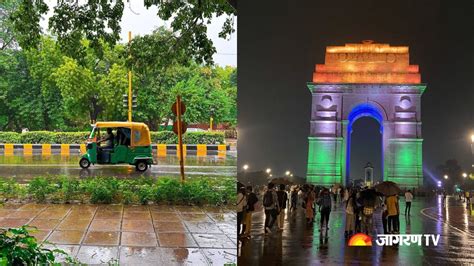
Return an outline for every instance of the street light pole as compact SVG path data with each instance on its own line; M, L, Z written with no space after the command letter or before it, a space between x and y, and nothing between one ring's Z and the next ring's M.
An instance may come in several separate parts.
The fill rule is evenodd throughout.
M131 69L129 69L128 74L128 82L129 86L128 91L128 122L132 122L132 74ZM131 50L131 44L132 34L130 30L128 33L129 46L130 52ZM131 57L131 53L129 56Z

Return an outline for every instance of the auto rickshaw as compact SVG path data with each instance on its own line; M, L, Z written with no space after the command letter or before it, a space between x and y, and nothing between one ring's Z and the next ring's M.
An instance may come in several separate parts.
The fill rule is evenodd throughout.
M79 164L82 169L88 168L92 164L126 164L135 165L137 171L141 172L146 171L153 161L150 133L147 125L143 123L133 122L97 122L94 126L87 141L86 153L82 155ZM106 145L103 144L105 140Z

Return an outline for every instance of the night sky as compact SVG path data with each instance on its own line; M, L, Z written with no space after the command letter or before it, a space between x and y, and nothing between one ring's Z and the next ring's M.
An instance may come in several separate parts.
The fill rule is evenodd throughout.
M289 168L298 176L306 176L306 169L311 101L311 95L305 84L311 81L315 63L324 63L325 47L331 45L342 46L346 43L359 43L363 40L373 40L378 43L388 43L393 46L405 45L410 47L410 63L419 65L423 83L429 85L422 97L422 108L423 160L424 168L435 173L436 166L451 158L457 159L465 170L469 171L472 158L470 152L470 135L474 130L473 115L474 109L473 58L473 7L471 1L402 0L392 1L367 0L357 1L297 1L243 0L238 2L238 128L239 132L238 149L238 160L239 168L247 162L253 171L270 167L278 174ZM367 161L377 160L381 153L377 143L377 127L375 121L362 121L354 131L359 140L352 152L352 160L356 159L364 166ZM356 147L372 147L364 152Z

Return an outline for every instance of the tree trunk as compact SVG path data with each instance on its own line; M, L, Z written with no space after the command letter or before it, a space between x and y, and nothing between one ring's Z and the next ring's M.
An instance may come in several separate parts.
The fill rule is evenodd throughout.
M97 99L94 97L93 97L90 99L91 103L91 107L92 107L90 111L90 115L91 123L94 124L96 123L98 115L102 111L102 107L98 104Z

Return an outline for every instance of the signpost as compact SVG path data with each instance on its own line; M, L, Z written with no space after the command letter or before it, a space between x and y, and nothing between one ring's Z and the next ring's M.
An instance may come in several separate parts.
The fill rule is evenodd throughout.
M178 94L176 101L172 106L172 112L176 115L176 119L173 124L173 130L178 136L178 142L179 158L180 164L181 182L185 182L184 167L184 160L183 149L182 136L186 131L186 124L182 121L181 117L184 113L186 109L185 105L181 102L181 98Z

